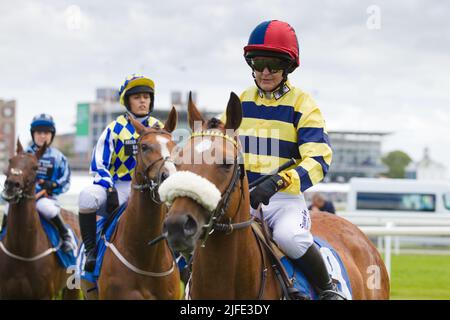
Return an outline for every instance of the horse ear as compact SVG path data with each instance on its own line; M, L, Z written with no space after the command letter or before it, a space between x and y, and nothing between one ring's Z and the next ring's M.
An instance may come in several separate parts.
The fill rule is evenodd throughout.
M17 140L16 154L19 154L24 152L24 150L19 138Z
M234 130L234 131L238 129L242 121L242 108L240 100L238 96L233 92L231 92L226 111L226 118L225 129L230 129Z
M145 133L146 127L144 125L137 120L132 117L133 116L128 116L128 118L138 134L141 135L144 131Z
M45 142L43 146L38 148L38 149L35 154L36 158L39 160L45 153L48 147L47 142Z
M205 121L201 114L195 105L192 99L192 92L189 93L188 110L188 120L191 130L195 131L194 128L196 123L201 122L202 127L205 122Z
M175 129L177 125L178 118L178 114L174 106L173 106L170 112L167 120L164 125L164 129L169 132L173 132Z

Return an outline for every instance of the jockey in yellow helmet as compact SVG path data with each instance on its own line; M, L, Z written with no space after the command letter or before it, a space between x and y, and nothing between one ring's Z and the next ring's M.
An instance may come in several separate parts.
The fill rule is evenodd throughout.
M162 128L163 124L157 119L149 115L154 109L155 86L153 80L142 75L133 74L126 78L119 91L120 103L126 107L126 112L118 117L106 127L101 135L93 152L90 171L95 174L93 184L89 185L80 193L79 202L79 219L81 232L85 247L86 256L85 271L93 271L96 263L96 215L107 216L128 199L131 189L131 182L134 169L136 165L137 139L139 137L128 117L134 117L147 127L158 125Z

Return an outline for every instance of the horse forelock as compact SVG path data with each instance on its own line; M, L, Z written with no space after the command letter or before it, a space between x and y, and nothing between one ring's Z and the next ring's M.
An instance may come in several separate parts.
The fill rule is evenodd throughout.
M208 129L224 129L224 124L220 119L216 118L210 118L212 119L208 120L206 127Z

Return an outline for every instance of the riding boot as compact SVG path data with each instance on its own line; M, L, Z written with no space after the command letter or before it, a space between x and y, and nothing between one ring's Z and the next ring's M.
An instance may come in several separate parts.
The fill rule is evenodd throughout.
M9 217L5 214L3 214L2 223L0 232L2 232L6 226L7 224L7 217Z
M62 217L60 213L53 218L52 217L51 222L55 225L62 240L62 250L65 252L69 252L75 249L72 238L67 227L66 226Z
M313 243L303 256L297 259L293 260L294 264L302 270L313 285L318 291L320 300L344 300L345 298L337 291L337 287L335 283L333 283L321 254L317 246Z
M82 239L84 243L85 249L86 260L84 270L88 272L93 272L95 268L97 251L96 240L97 225L96 218L96 212L91 213L79 213L79 222Z

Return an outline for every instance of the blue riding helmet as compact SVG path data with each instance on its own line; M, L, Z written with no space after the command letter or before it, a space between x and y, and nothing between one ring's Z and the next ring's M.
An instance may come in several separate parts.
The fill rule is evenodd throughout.
M34 142L33 133L36 131L47 131L52 133L52 142L56 132L55 123L52 116L47 114L39 114L34 117L31 123L30 130L31 135Z

